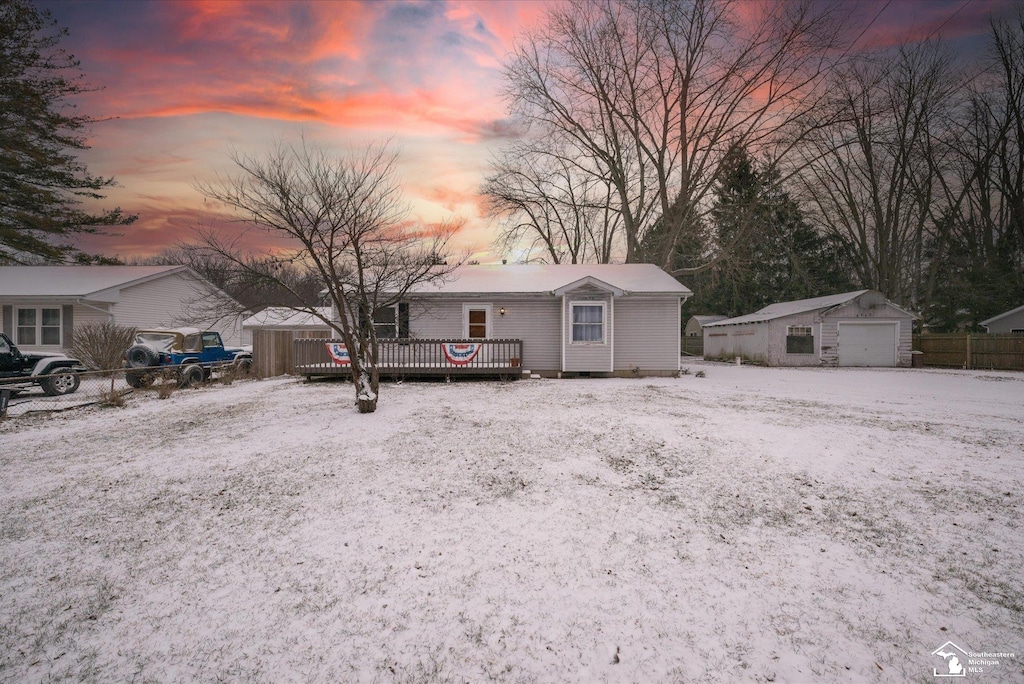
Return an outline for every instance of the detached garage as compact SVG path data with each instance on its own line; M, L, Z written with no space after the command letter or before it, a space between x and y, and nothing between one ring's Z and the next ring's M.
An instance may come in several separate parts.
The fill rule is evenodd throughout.
M704 324L704 358L732 359L736 357L770 366L837 366L906 367L911 365L911 340L914 315L888 301L881 293L873 290L863 290L854 292L770 305L752 314Z

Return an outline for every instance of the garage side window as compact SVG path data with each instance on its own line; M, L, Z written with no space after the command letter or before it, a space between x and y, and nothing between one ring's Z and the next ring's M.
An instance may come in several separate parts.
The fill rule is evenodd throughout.
M791 354L814 354L814 340L811 326L788 326L787 331L787 338L786 353Z

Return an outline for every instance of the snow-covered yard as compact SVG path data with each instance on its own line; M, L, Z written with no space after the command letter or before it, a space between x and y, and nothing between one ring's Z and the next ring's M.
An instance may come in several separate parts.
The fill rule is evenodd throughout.
M1024 374L877 370L774 369L697 364L708 376L649 380L548 380L386 385L377 414L355 414L350 385L279 379L177 393L169 399L0 422L0 679L127 681L850 681L929 681L948 661L931 653L948 640L966 651L1016 653L983 665L982 681L1024 680Z

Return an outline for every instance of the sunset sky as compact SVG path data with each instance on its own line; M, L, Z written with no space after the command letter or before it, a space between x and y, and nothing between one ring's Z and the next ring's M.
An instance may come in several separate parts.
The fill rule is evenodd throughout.
M216 214L192 184L230 170L229 149L259 154L276 140L297 141L300 136L332 148L391 139L400 151L404 188L415 218L431 222L459 215L469 220L456 245L487 262L501 257L488 251L496 227L484 220L477 190L487 170L488 158L513 132L501 94L500 66L518 34L542 18L545 5L537 1L513 2L230 2L226 0L99 1L37 1L71 32L61 45L79 58L88 82L103 89L77 99L79 110L105 120L93 126L84 160L93 174L116 177L119 184L100 204L140 215L119 237L90 238L81 245L89 251L124 257L151 254L188 237L194 225L218 225ZM859 50L937 34L954 41L964 53L981 49L990 15L1012 10L1010 1L871 0L857 6L866 23L882 12L857 43Z

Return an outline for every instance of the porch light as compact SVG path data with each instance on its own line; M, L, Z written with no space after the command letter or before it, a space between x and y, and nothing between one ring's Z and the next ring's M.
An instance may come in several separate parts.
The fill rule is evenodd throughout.
M506 312L505 308L503 307L502 306L499 310L499 314L502 316L504 316Z

